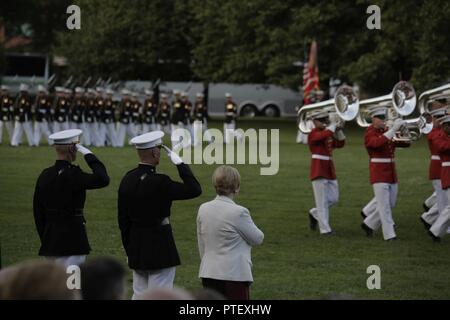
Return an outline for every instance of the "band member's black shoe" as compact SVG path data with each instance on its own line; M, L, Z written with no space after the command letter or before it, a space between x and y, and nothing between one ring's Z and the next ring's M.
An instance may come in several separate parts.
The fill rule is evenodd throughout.
M423 208L425 211L426 212L430 210L430 209L424 202L423 204Z
M360 213L363 220L367 217L366 216L362 210Z
M364 223L363 224L362 222L361 227L365 232L367 237L372 237L373 235L373 230Z
M321 234L323 236L333 236L334 234L334 232L332 231L329 232Z
M429 230L431 227L431 225L426 222L421 216L420 219L420 220L424 226L426 230Z
M393 238L388 239L385 241L396 241L397 239L397 237L393 237Z
M428 233L432 239L433 241L438 243L441 242L441 238L436 236L430 231L428 231Z
M317 229L317 225L318 223L316 219L310 214L309 215L309 224L310 230L315 231Z

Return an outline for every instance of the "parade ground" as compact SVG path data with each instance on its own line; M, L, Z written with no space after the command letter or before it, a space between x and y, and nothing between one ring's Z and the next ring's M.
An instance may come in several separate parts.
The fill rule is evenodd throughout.
M238 121L238 128L280 128L279 170L276 175L260 175L261 165L235 165L242 177L241 192L235 202L249 209L255 224L266 234L262 246L253 248L252 255L254 283L251 288L252 299L325 299L335 295L357 299L450 299L450 235L443 238L441 243L433 243L419 220L423 202L433 191L428 179L429 151L424 137L407 149L396 150L396 162L399 179L399 193L397 206L393 211L398 241L384 242L380 230L371 238L367 238L361 228L361 209L374 195L369 183L368 156L363 144L363 129L355 127L345 129L347 139L345 147L334 151L333 156L339 183L340 198L338 204L330 209L330 223L335 235L325 236L309 230L308 211L314 204L309 172L311 155L307 146L295 143L297 133L295 120L258 120ZM35 229L32 210L34 185L43 168L53 165L55 158L54 150L46 145L32 148L25 145L14 148L4 144L0 148L0 221L2 266L38 258L39 239ZM137 165L138 159L134 147L129 146L122 148L90 148L107 167L112 183L106 188L88 192L85 207L88 234L92 249L91 256L114 256L126 266L126 257L121 243L117 220L117 190L122 176ZM215 194L211 181L212 174L217 165L200 164L191 166L203 189L202 195L194 200L174 202L172 209L171 224L182 263L176 270L175 285L190 289L201 288L198 272L200 262L196 234L196 218L199 205L214 198ZM372 265L380 266L381 274L381 289L368 290L366 282L369 276L366 269ZM163 153L158 171L168 174L173 180L179 180L177 170ZM85 170L89 169L79 153L77 163ZM222 121L210 122L210 127L222 128ZM131 270L128 279L131 288Z

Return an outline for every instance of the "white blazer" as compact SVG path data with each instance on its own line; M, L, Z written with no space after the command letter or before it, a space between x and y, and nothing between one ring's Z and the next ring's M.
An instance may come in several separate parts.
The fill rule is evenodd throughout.
M199 273L199 278L208 278L220 280L253 282L252 272L251 251L251 246L260 245L263 241L264 235L262 231L258 229L252 220L250 215L248 209L238 205L228 197L222 196L218 196L213 200L201 205L198 212L197 221L197 232L198 244L201 261Z

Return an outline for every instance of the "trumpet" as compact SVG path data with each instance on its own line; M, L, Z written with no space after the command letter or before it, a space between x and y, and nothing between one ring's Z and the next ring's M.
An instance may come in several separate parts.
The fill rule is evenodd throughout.
M388 108L388 114L387 118L393 120L400 117L410 115L414 110L416 106L416 100L417 102L415 91L412 85L405 81L399 81L394 87L391 93L383 96L367 99L360 101L360 105L358 114L356 120L359 126L364 127L368 127L371 123L367 120L371 118L368 112L369 107L378 106L384 106Z
M298 112L298 127L301 132L305 134L310 133L313 127L311 115L315 112L319 110L328 112L331 121L335 122L338 127L342 127L346 121L351 121L357 116L359 108L359 100L353 88L346 85L339 87L335 94L334 98L325 101L303 106Z

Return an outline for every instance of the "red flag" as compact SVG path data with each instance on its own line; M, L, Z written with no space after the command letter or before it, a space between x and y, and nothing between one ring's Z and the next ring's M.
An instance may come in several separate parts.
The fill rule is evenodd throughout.
M303 89L304 105L316 102L317 100L316 94L320 89L319 84L319 80L317 60L317 44L315 40L311 44L309 56L309 61L304 64L303 75Z

